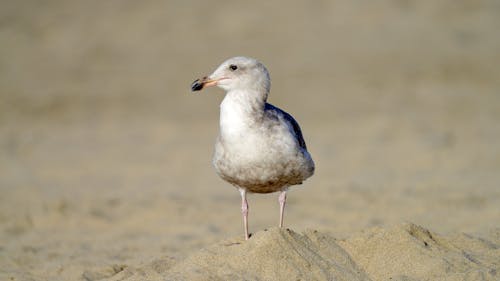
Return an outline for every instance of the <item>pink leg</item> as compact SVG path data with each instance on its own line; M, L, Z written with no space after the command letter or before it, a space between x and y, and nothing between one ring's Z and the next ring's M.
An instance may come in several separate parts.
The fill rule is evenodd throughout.
M248 205L246 197L246 189L241 188L239 189L241 196L242 200L242 204L241 208L243 217L244 229L245 236L245 240L247 240L249 239L248 228Z
M279 227L281 228L283 227L284 209L286 201L286 190L282 190L279 195L280 211L280 218Z

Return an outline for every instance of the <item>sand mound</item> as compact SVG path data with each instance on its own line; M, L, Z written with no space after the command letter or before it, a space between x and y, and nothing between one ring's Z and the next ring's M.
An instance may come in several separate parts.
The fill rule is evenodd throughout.
M338 240L327 234L316 231L306 231L302 235L289 230L273 229L256 233L248 242L238 239L231 239L220 242L196 253L184 260L177 263L168 258L158 259L140 268L127 267L107 280L300 280L498 280L500 264L500 249L497 243L462 234L448 237L440 236L413 224L406 224L389 229L374 228L345 240ZM91 280L90 276L99 276L99 271L86 273L86 278ZM111 268L100 271L111 273L117 271Z
M374 280L500 280L500 248L497 240L496 243L464 234L457 234L450 236L442 236L431 232L423 227L412 224L406 224L389 229L375 228L337 243L349 253L358 266L364 269L367 274Z

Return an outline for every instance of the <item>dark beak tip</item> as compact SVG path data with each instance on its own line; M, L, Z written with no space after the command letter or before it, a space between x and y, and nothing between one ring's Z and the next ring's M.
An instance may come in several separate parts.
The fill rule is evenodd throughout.
M199 90L203 89L204 84L199 80L201 79L198 79L194 81L191 85L191 89L193 92L196 91L201 91Z

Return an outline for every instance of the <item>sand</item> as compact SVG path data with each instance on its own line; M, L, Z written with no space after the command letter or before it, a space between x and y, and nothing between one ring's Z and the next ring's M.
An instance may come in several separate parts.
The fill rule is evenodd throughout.
M300 234L288 229L273 228L256 233L249 242L236 238L224 240L201 250L177 263L168 258L160 258L138 268L110 266L85 273L87 280L167 280L451 280L498 280L497 270L500 264L498 243L462 234L450 237L441 236L414 224L408 223L386 229L374 228L348 238L339 240L326 233L310 229Z
M344 280L499 280L500 178L500 67L499 6L497 1L463 1L450 2L414 1L289 2L286 6L259 0L240 4L149 1L43 1L11 1L0 8L0 191L0 280L168 280L177 279ZM278 231L278 194L249 196L251 240L243 243L239 192L217 177L210 164L222 92L212 89L196 96L190 93L189 84L223 60L234 55L254 56L266 64L273 79L269 102L288 110L300 123L309 149L316 163L316 174L302 185L289 191L284 225L291 230Z

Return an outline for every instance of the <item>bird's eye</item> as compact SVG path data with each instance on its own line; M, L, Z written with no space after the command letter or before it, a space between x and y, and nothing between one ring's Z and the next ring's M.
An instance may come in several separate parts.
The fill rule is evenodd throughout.
M232 64L229 66L229 68L232 72L233 71L237 70L238 68L236 65Z

